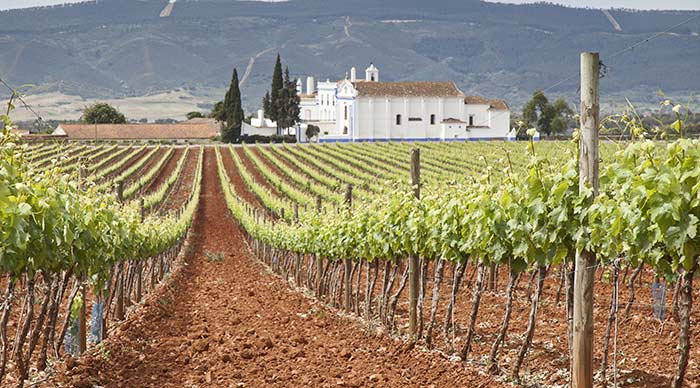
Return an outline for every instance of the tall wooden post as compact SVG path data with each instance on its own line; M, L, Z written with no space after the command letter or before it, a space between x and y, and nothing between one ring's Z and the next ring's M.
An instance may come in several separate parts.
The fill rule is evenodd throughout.
M82 276L82 283L80 287L81 298L82 304L79 312L78 323L78 349L80 354L84 353L87 349L87 294L85 289L86 285L85 276ZM81 165L79 168L78 186L78 190L82 191L82 182L84 175L84 170Z
M593 388L593 354L594 318L593 314L595 270L596 258L594 253L585 250L577 252L574 285L573 347L572 380L572 388ZM581 104L580 127L580 151L579 155L580 171L580 192L586 186L592 187L597 196L599 183L599 151L598 147L599 123L599 72L600 68L599 53L581 53Z
M323 261L322 256L316 253L316 297L319 298L322 296L321 294L323 271ZM320 216L322 209L322 198L319 194L316 199L316 207L318 215Z
M139 201L140 218L140 222L143 223L145 220L145 201L143 197L141 197Z
M410 255L408 264L409 268L409 332L412 340L414 340L417 334L417 307L419 296L419 288L420 270L419 257L416 255ZM420 199L420 150L416 148L411 151L410 169L412 186L415 198Z
M124 195L123 197L124 189L124 181L122 180L118 180L120 181L116 182L116 190L117 198L120 203L123 203L124 201Z
M350 313L352 310L352 272L353 262L352 258L345 258L344 263L345 268L344 272L345 294L345 309L346 313ZM349 217L352 207L352 198L353 186L349 183L346 188L345 195L345 205L347 210L347 214Z
M87 298L85 277L83 277L83 281L81 285L81 295L82 303L79 314L78 342L79 348L79 353L82 354L87 350Z
M115 280L115 288L114 290L116 299L115 310L115 319L122 322L125 318L124 293L124 288L125 266L123 261L119 265L118 274Z

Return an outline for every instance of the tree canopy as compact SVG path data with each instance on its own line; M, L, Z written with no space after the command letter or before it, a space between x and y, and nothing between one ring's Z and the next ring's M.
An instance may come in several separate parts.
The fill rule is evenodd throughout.
M241 135L241 128L244 118L244 112L241 103L241 96L237 69L234 68L231 83L228 91L223 102L222 111L221 115L224 123L222 129L222 140L229 143L237 142Z
M94 103L94 104L86 106L80 119L81 123L94 124L123 124L127 122L125 115L112 106L106 103Z
M522 118L527 128L535 128L540 132L549 136L553 134L563 133L568 127L573 115L573 111L563 99L559 98L554 103L550 103L543 91L539 90L534 92L531 100L526 103L523 108Z
M195 118L203 118L205 117L204 114L198 111L193 111L186 114L186 118L189 120L191 120Z
M296 87L296 79L292 80L289 72L289 68L285 66L284 75L282 71L282 65L280 55L278 54L273 73L271 87L266 93L262 100L263 109L267 117L276 122L277 126L277 134L281 135L280 130L292 127L300 121L300 98L298 95Z
M320 129L319 127L315 125L309 124L306 129L305 133L306 137L309 141L320 134Z

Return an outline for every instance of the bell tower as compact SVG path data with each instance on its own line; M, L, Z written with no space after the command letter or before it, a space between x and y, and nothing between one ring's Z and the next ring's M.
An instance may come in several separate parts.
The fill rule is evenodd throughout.
M372 62L370 65L366 70L366 81L369 82L379 82L379 71Z

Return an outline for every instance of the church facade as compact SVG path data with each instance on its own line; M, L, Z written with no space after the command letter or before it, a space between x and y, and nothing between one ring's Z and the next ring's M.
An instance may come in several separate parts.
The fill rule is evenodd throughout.
M317 89L312 77L307 78L307 91L303 93L301 81L296 84L301 99L301 114L302 124L297 133L298 141L340 142L387 141L437 141L506 139L510 131L510 111L505 101L465 95L453 82L381 82L378 68L372 64L365 70L365 79L358 79L355 68L351 69L349 77L337 82L319 82ZM306 139L305 129L308 124L319 126L320 132L318 138Z

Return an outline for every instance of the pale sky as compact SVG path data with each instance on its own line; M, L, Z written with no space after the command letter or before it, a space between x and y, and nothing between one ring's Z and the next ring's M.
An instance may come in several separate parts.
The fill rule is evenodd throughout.
M549 1L569 6L603 8L609 8L613 7L618 8L657 9L671 9L700 10L700 0L549 0ZM41 6L65 3L71 3L80 2L86 0L0 0L0 10ZM529 0L500 0L500 2L511 3L532 3L537 1Z

